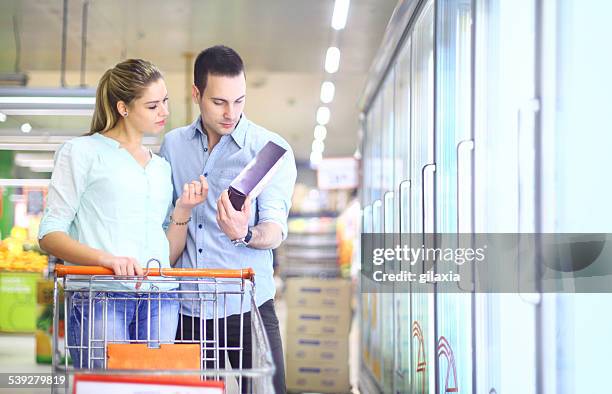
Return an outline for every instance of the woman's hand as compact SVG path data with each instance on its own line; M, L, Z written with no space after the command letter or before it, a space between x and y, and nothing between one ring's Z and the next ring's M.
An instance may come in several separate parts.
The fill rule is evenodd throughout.
M100 264L101 266L112 269L115 275L130 276L143 276L144 272L142 268L136 259L131 257L125 257L119 256L107 255L101 258Z
M188 213L196 206L206 200L209 187L206 178L202 175L199 176L200 180L184 184L183 193L176 202L175 209L183 213L187 212ZM178 221L183 221L182 219L186 220L189 218L174 217Z

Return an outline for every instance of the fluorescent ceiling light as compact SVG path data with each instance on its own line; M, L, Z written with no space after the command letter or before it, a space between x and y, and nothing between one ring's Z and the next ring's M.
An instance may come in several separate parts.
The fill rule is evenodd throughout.
M316 119L317 123L324 126L329 122L331 114L329 108L327 107L323 107L323 106L318 108L316 115Z
M35 96L30 97L0 97L0 104L40 104L42 105L47 104L70 105L95 105L95 97L61 97L57 96L53 97Z
M322 160L322 154L319 152L311 152L310 159L311 164L316 167Z
M312 144L312 152L324 153L324 147L325 149L324 143L323 141L315 139Z
M53 171L54 165L53 161L51 161L50 164L46 163L34 163L28 167L33 172L51 172Z
M20 116L88 116L92 116L94 111L92 107L92 109L30 109L22 108L20 109L5 109L1 110L7 115Z
M322 83L321 87L320 98L323 103L328 103L332 102L334 97L335 91L335 85L332 83L334 82L326 81Z
M37 173L52 173L53 171L53 167L30 167L30 171Z
M17 153L14 158L14 162L16 166L29 168L32 172L52 172L54 165L53 154L49 153Z
M327 131L326 127L321 125L317 125L314 129L314 139L323 141L326 137L327 133Z
M340 52L339 48L335 47L329 47L326 53L325 66L325 71L331 74L337 72L339 68L340 56Z
M336 30L340 30L344 28L346 24L350 3L350 0L335 0L331 26Z
M53 157L54 157L52 153L26 153L20 152L15 154L14 158L14 162L16 166L26 167L42 163L46 165L53 165Z
M10 115L57 115L90 116L93 112L95 104L95 90L82 88L0 88L0 111L5 114Z
M29 135L21 133L18 135L8 135L0 134L0 150L32 151L45 152L43 151L51 152L55 151L65 142L76 137L75 135L59 135L63 131L52 129L37 129L37 132L41 132L46 135ZM154 153L158 153L160 147L159 136L149 136L145 135L142 140L143 145L151 149ZM11 132L18 133L14 128Z

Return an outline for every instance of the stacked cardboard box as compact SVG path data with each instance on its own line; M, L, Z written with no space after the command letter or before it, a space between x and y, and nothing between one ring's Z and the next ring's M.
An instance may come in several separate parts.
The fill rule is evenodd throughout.
M348 341L351 318L351 285L349 281L340 279L287 278L285 296L288 308L286 345L287 385L289 391L298 392L345 393L350 391L348 360Z

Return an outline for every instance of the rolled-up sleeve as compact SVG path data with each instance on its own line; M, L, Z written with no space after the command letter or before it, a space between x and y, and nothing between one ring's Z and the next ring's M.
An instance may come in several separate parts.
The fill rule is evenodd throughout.
M57 231L68 232L78 210L81 197L87 185L87 175L91 166L92 155L91 152L81 152L75 148L74 144L67 142L58 150L55 156L54 167L49 187L46 206L43 217L40 224L38 238L41 239L49 233Z
M291 205L291 201L297 175L295 160L293 152L289 146L285 145L287 151L281 160L283 160L277 172L272 178L270 182L263 190L257 199L258 223L269 222L274 222L280 224L282 231L282 239L285 240L287 236L287 219Z

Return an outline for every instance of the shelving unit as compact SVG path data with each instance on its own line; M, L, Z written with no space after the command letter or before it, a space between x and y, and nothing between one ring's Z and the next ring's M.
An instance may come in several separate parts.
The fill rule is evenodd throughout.
M332 217L291 217L289 221L289 235L277 252L280 274L283 279L291 277L301 277L306 276L310 277L329 278L338 277L340 273L338 262L338 247L335 223L336 219Z

